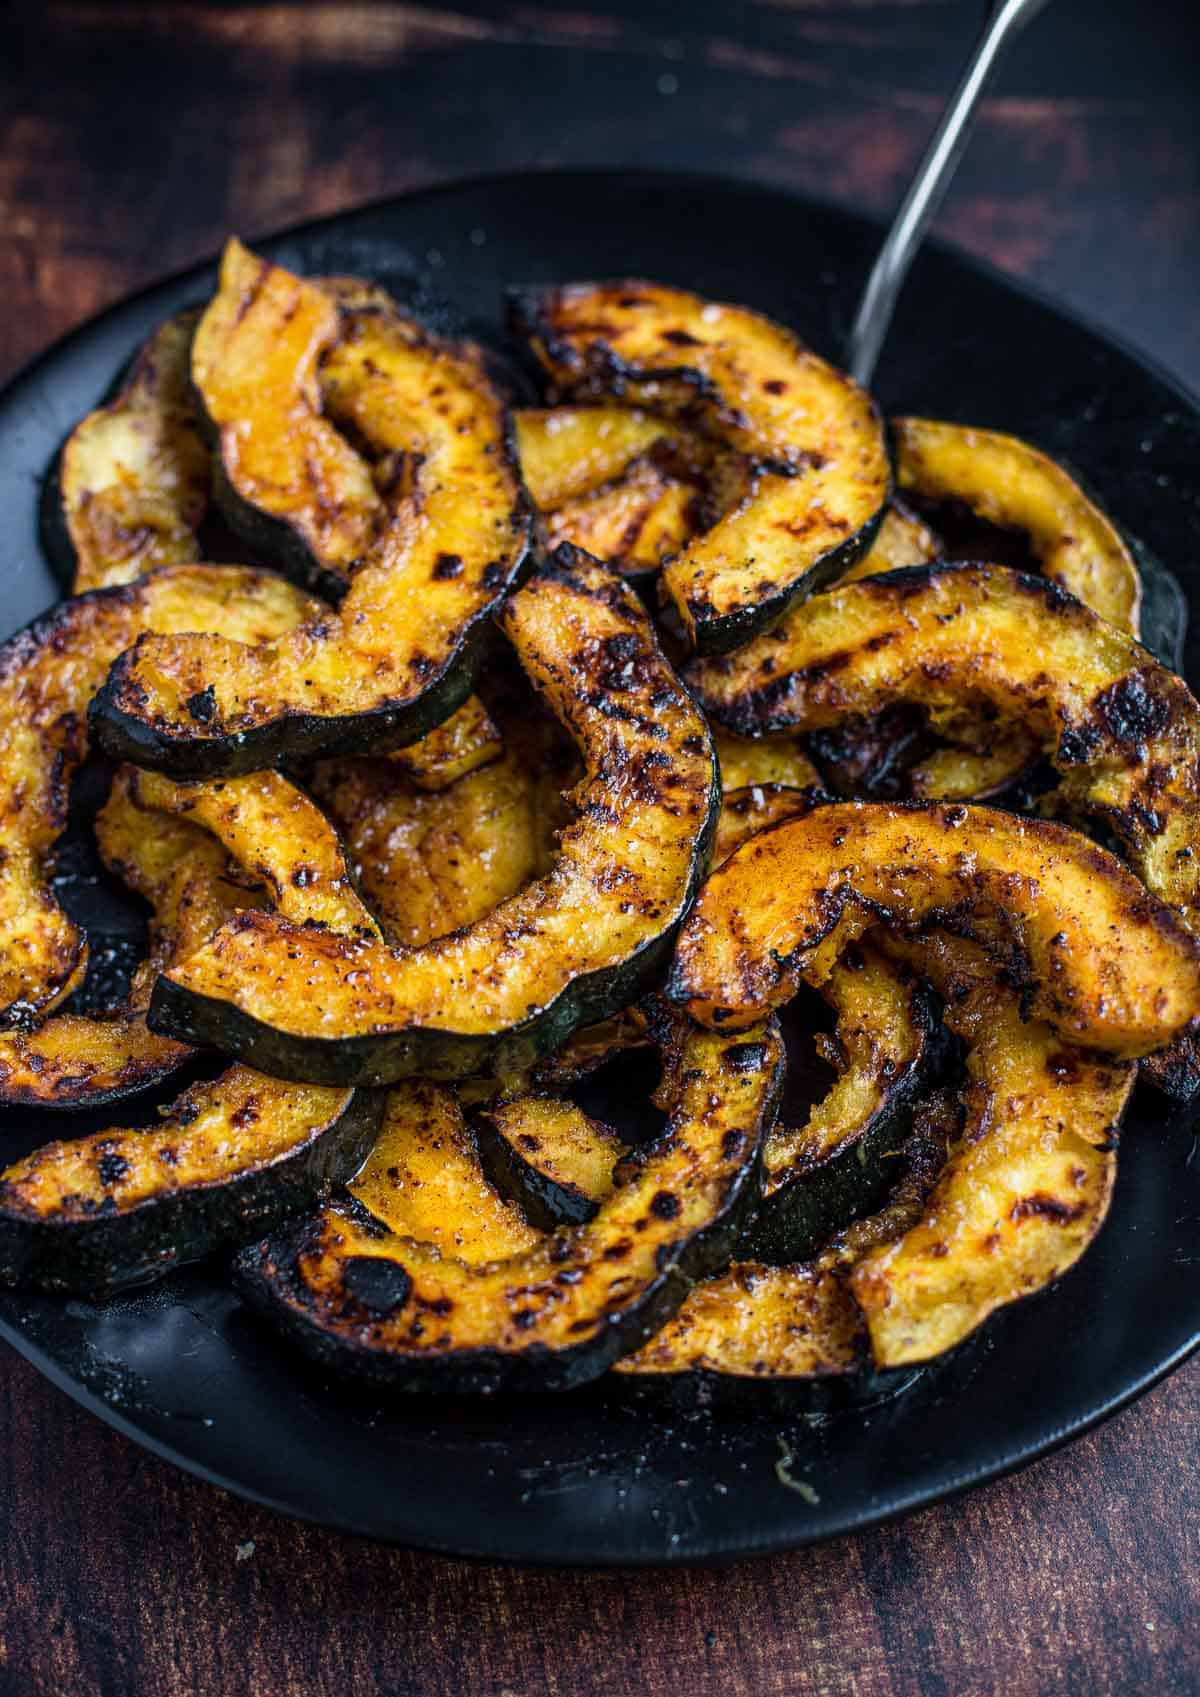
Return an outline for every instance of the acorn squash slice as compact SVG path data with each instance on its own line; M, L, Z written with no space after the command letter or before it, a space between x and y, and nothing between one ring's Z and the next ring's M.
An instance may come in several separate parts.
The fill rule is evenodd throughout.
M275 575L243 568L194 565L163 568L129 585L94 592L61 604L0 646L0 882L0 1027L26 1029L60 1002L81 981L86 964L86 940L54 899L47 877L47 860L56 841L66 827L70 782L87 754L86 709L113 659L145 629L172 632L217 630L258 643L294 628L316 605Z
M817 1051L835 1070L834 1082L801 1123L789 1123L786 1111L765 1142L762 1201L746 1234L745 1250L756 1259L779 1262L806 1258L848 1221L877 1204L893 1180L895 1149L909 1128L915 1097L925 1079L935 1022L929 996L922 986L866 944L849 948L820 986L836 1022L831 1036L817 1036Z
M735 1402L797 1405L817 1411L874 1401L909 1384L912 1374L878 1374L871 1365L865 1320L849 1289L849 1276L857 1261L875 1248L892 1243L919 1222L928 1196L944 1163L950 1127L959 1128L950 1096L939 1092L919 1106L912 1131L894 1151L897 1173L893 1192L880 1207L836 1233L810 1258L777 1265L739 1258L727 1270L697 1284L676 1315L637 1352L616 1363L614 1387L684 1403Z
M416 947L480 920L532 879L548 872L558 849L553 830L570 819L556 792L576 765L573 745L559 746L540 722L503 718L503 752L493 762L432 793L413 784L396 757L318 763L308 774L309 785L339 830L360 887L380 919L389 943Z
M762 1135L772 1113L782 1068L782 1046L772 1021L735 1040L712 1034L660 1013L654 1029L665 1060L661 1095L669 1114L663 1135L641 1148L590 1222L511 1248L515 1212L505 1211L496 1248L474 1236L469 1258L427 1219L473 1222L474 1207L459 1205L464 1190L478 1194L478 1158L454 1097L424 1080L391 1091L384 1131L348 1202L332 1202L313 1217L243 1252L238 1261L239 1281L252 1304L331 1369L414 1391L561 1390L593 1378L641 1342L679 1306L691 1282L727 1259L746 1208L754 1201Z
M1051 458L1016 437L946 422L910 417L891 420L898 489L926 502L953 501L962 503L978 517L993 524L1025 533L1047 576L1113 625L1138 636L1141 584L1135 557L1111 521L1094 505L1065 470Z
M870 547L837 581L843 584L888 571L931 563L942 555L943 549L935 533L921 517L894 495L884 515L878 532Z
M187 1060L192 1050L148 1031L144 1017L158 970L175 958L187 958L229 917L258 899L248 880L234 883L226 851L211 835L183 821L138 806L131 795L132 769L118 773L109 799L95 821L97 841L103 863L151 907L149 950L121 1004L102 1014L56 1011L29 1030L0 1033L0 1103L72 1108L95 1107L139 1091L169 1075Z
M365 1158L378 1128L382 1100L379 1093L288 1084L235 1065L215 1081L190 1088L147 1127L111 1129L78 1139L49 1143L0 1174L0 1280L95 1296L151 1280L223 1246L241 1244L328 1193L331 1183L350 1177Z
M82 420L67 437L47 485L42 510L42 535L51 562L74 594L129 582L157 566L193 562L203 557L196 534L211 501L211 469L190 386L190 350L200 311L191 309L168 320L143 344L115 397Z
M1044 806L1108 830L1151 891L1195 927L1200 909L1200 708L1182 680L1153 660L1142 646L1053 585L1000 567L959 565L922 568L879 577L822 595L766 638L723 660L692 664L686 677L708 711L743 735L831 726L852 712L872 713L897 699L920 703L936 725L943 715L952 722L976 702L1024 725L1062 776Z
M332 1082L385 1082L417 1072L445 1078L466 1076L492 1063L501 1071L550 1051L581 1025L603 1018L635 998L665 960L706 865L719 802L719 783L706 723L664 659L645 609L615 572L563 546L506 606L501 622L531 680L579 744L588 773L574 795L578 821L563 833L553 868L466 928L417 948L389 947L334 930L295 925L276 915L246 913L219 932L205 948L158 980L151 1012L151 1027L183 1040L206 1042L285 1076Z
M627 281L516 292L513 298L513 319L549 372L556 390L571 397L617 399L686 421L763 468L747 497L664 566L662 580L690 641L703 652L726 652L778 620L793 601L841 575L868 547L883 517L891 475L880 423L870 399L852 380L804 348L789 332L752 312L647 282Z
M527 505L510 449L508 420L477 348L439 341L391 308L375 304L341 309L342 335L326 352L320 381L328 415L395 462L385 518L336 613L328 609L288 636L254 646L221 638L145 639L119 661L93 706L93 720L109 752L184 778L229 774L321 756L383 751L413 742L449 717L469 693L494 613L526 564L529 529Z
M876 1246L855 1265L850 1287L866 1318L875 1365L889 1369L922 1363L957 1345L998 1308L1043 1289L1079 1258L1103 1225L1114 1185L1119 1125L1135 1083L1136 1067L1086 1055L1065 1045L1051 1024L1023 1017L1020 993L995 981L977 951L957 938L934 938L906 948L889 945L929 978L945 999L947 1026L967 1044L966 1122L919 1220L891 1244Z
M708 879L680 935L668 992L706 1026L734 1030L789 1000L802 974L819 984L847 943L877 921L906 928L931 922L973 936L1021 986L1030 1012L1047 1021L1066 1039L1123 1059L1149 1054L1192 1027L1200 1014L1200 948L1170 908L1155 899L1115 857L1068 828L980 807L835 803L790 819L750 839Z
M263 773L202 787L179 784L125 767L117 772L110 797L95 823L104 862L152 906L154 917L149 957L137 971L125 1003L106 1017L55 1013L30 1032L0 1033L0 1103L17 1101L63 1107L97 1106L157 1082L188 1059L190 1049L149 1031L144 1018L158 972L200 948L224 922L267 899L279 912L313 923L354 927L378 936L374 920L354 895L337 836L310 799L277 773Z
M329 600L338 601L370 549L382 521L383 505L367 463L324 414L318 366L342 335L342 317L336 302L323 288L257 256L231 238L222 255L218 290L201 319L192 348L191 377L214 446L215 498L231 526L305 585Z
M503 747L500 731L482 701L476 696L470 696L454 714L419 740L395 752L390 758L395 765L417 788L428 791L439 791L500 757Z

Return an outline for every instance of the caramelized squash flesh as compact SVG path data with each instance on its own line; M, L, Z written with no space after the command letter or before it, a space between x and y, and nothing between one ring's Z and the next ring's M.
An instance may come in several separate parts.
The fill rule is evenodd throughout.
M43 508L45 537L52 559L63 561L63 575L74 594L126 583L157 567L201 560L197 531L209 505L212 481L209 461L190 388L190 350L199 314L191 309L163 323L140 350L117 396L79 422L66 441L48 491L54 503Z
M1115 526L1086 495L1065 469L1045 454L1013 436L945 422L907 416L891 421L898 489L928 502L957 501L988 522L1026 534L1046 576L1118 628L1138 636L1141 584L1134 556Z

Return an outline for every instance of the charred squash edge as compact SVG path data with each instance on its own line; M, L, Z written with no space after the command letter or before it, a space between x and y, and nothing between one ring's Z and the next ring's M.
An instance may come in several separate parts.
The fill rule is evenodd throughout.
M655 934L644 939L631 954L568 980L555 994L513 1025L482 1034L417 1024L384 1026L366 1034L317 1037L265 1023L221 994L209 995L202 987L206 950L156 983L149 1018L151 1029L194 1043L207 1043L278 1075L334 1084L381 1084L417 1073L443 1078L465 1077L488 1066L522 1066L557 1046L579 1027L602 1019L630 1003L670 956L675 937L704 874L720 810L720 784L712 744L702 717L695 713L695 735L704 737L711 775L707 806L690 854L688 884ZM671 686L674 703L690 716L691 700L676 684L636 594L613 571L564 544L541 568L541 576L562 581L584 601L612 602L632 627L640 628L642 652L660 677L656 688ZM210 951L233 931L258 931L261 950L294 950L303 946L304 932L278 929L269 918L248 914L216 935ZM625 705L614 717L631 716L633 708ZM436 939L424 948L433 952L446 940ZM525 593L536 595L536 580ZM469 936L472 926L454 936ZM490 924L491 914L477 924Z
M6 1175L0 1177L0 1283L29 1285L53 1293L106 1294L157 1279L182 1264L199 1259L220 1248L241 1243L309 1204L332 1182L348 1179L364 1159L378 1130L384 1100L381 1092L349 1091L336 1115L316 1125L302 1144L270 1163L215 1182L207 1181L145 1199L124 1212L101 1205L88 1218L35 1217L15 1207ZM188 1115L207 1087L200 1085L182 1096L140 1133L150 1142L171 1136L173 1114ZM93 1134L87 1141L102 1147L111 1131Z
M493 1302L513 1333L513 1344L453 1348L453 1290L469 1299L471 1277L481 1273L444 1258L414 1257L412 1240L398 1237L388 1260L398 1267L397 1288L404 1293L381 1318L362 1304L340 1278L330 1298L337 1315L323 1315L300 1260L321 1247L328 1209L242 1252L237 1261L238 1283L249 1304L328 1370L406 1391L476 1392L565 1390L599 1376L619 1357L635 1348L678 1309L693 1281L727 1262L743 1218L757 1191L763 1130L773 1110L784 1067L777 1023L768 1020L748 1043L715 1042L730 1071L755 1081L756 1097L741 1110L752 1123L726 1126L712 1162L730 1169L719 1199L682 1241L663 1238L654 1254L655 1273L634 1278L632 1290L583 1309L578 1343L553 1344L539 1338L539 1314L554 1313L556 1283L578 1292L583 1280L605 1285L621 1260L604 1254L630 1239L615 1239L603 1206L594 1222L555 1234L548 1245L482 1269L483 1278L509 1268L512 1286ZM655 1025L674 1083L668 1128L640 1152L639 1170L613 1195L614 1206L634 1187L647 1193L649 1242L660 1237L680 1211L679 1197L654 1186L660 1164L685 1142L695 1122L683 1110L688 1085L706 1074L700 1063L706 1036L684 1021L659 1018ZM380 1333L390 1314L413 1308L429 1311L429 1328L447 1328L429 1347L398 1348ZM719 1079L714 1081L705 1115L717 1118L721 1104ZM510 1298L527 1304L528 1320L513 1320ZM447 1268L439 1287L438 1266Z

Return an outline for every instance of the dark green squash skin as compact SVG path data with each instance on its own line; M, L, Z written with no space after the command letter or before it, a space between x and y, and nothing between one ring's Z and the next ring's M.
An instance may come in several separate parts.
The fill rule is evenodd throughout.
M78 566L78 559L68 531L63 505L63 495L61 479L62 460L67 438L63 440L46 470L40 486L38 502L38 537L44 554L60 590L65 596L70 593Z
M237 1246L306 1207L331 1186L352 1176L368 1153L379 1129L384 1100L381 1091L356 1091L339 1117L281 1160L220 1183L152 1197L125 1213L99 1211L88 1219L54 1223L5 1212L0 1186L0 1281L63 1294L103 1295L154 1281L178 1267L223 1248Z
M890 483L879 510L862 528L816 561L804 575L773 595L720 617L698 618L695 624L695 654L705 657L729 653L780 622L792 606L834 585L873 545L886 512L891 490Z
M909 1007L920 1045L909 1064L889 1083L882 1103L851 1140L814 1169L789 1174L769 1197L765 1196L749 1225L739 1252L741 1258L781 1265L810 1258L832 1236L881 1204L897 1179L896 1152L909 1130L916 1101L945 1054L946 1044L937 1040L939 1025L931 993L921 984L911 985Z
M562 1045L578 1028L606 1019L634 1001L660 978L672 956L676 938L706 874L721 804L719 778L714 783L709 816L697 842L689 888L672 923L625 960L574 980L552 1001L503 1033L485 1035L419 1028L342 1038L301 1037L264 1024L228 1003L184 989L163 975L156 982L146 1020L151 1030L199 1046L212 1046L275 1076L319 1084L378 1085L417 1075L450 1081L492 1071L523 1070Z
M350 577L328 567L314 554L291 524L259 509L238 493L228 476L219 448L219 433L205 408L200 392L192 385L202 435L212 454L213 504L232 532L297 585L336 606L344 596L349 586Z
M761 1178L761 1154L765 1127L771 1123L784 1078L782 1053L770 1082L751 1157L742 1164L727 1189L721 1213L687 1240L636 1302L578 1344L556 1350L543 1345L516 1354L484 1349L465 1349L423 1359L390 1356L325 1330L304 1311L305 1286L296 1271L296 1261L320 1231L320 1219L312 1217L242 1251L233 1263L237 1285L247 1304L326 1370L401 1392L477 1394L565 1391L598 1378L621 1357L634 1351L678 1311L694 1283L728 1264L746 1219L758 1200ZM280 1300L280 1289L292 1300ZM653 1143L643 1153L653 1155Z
M585 1224L596 1217L600 1205L573 1183L554 1179L520 1154L495 1125L490 1115L485 1112L477 1115L472 1123L480 1164L485 1176L502 1197L515 1203L531 1226L549 1232L559 1227Z

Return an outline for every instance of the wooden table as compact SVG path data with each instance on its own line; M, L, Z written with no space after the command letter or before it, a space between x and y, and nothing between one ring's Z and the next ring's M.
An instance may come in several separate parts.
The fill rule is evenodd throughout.
M1012 1479L861 1538L728 1571L625 1575L509 1571L412 1556L283 1522L179 1475L83 1414L14 1357L0 1359L0 1697L352 1694L356 1697L530 1697L543 1693L817 1693L1122 1697L1195 1693L1199 1686L1196 1447L1200 1370L1194 1363L1100 1431ZM654 162L750 173L886 211L904 181L969 40L975 7L960 0L768 0L758 5L633 3L594 9L518 6L94 4L54 2L8 8L0 67L0 373L126 290L210 252L230 228L249 235L391 192L479 171L565 163ZM1200 262L1200 133L1192 0L1058 0L1009 59L941 223L945 233L1102 320L1200 388L1200 324L1193 293Z

